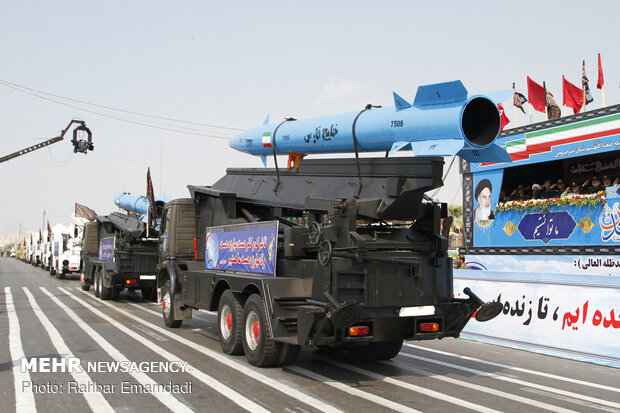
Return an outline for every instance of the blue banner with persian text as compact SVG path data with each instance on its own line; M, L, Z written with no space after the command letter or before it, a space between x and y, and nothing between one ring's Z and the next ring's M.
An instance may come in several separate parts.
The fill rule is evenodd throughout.
M275 276L275 269L277 245L278 227L278 221L234 225L229 225L207 228L206 234L205 269L213 269L246 272L250 273Z
M495 212L494 219L478 221L474 222L474 238L476 247L521 247L554 246L615 246L620 245L620 199L613 198L602 204L581 206L548 206L546 210L539 209L524 211L512 210Z
M115 240L114 236L109 238L103 238L100 243L99 250L99 260L104 261L108 261L113 262L114 260Z

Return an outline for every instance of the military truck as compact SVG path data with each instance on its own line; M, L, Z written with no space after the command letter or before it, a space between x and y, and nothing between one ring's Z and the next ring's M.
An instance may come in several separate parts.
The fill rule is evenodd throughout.
M155 301L156 295L156 283L158 238L146 238L145 225L135 214L127 214L114 212L109 215L97 217L95 222L86 223L84 231L81 256L81 288L87 292L94 285L94 294L101 299L105 300L118 298L119 294L123 289L134 290L140 290L144 298Z
M477 319L490 319L499 313L496 305L483 303L469 288L465 292L470 298L455 298L453 292L452 263L447 254L447 236L440 231L441 219L447 217L447 206L424 199L426 192L442 185L443 158L366 158L362 159L301 160L298 169L229 169L226 175L212 186L188 186L192 198L169 201L165 206L160 240L157 285L165 326L176 328L191 317L194 309L217 311L219 339L223 351L228 354L245 354L250 364L257 366L283 365L294 362L302 346L341 348L357 359L389 359L398 354L404 340L423 340L456 337L477 310Z

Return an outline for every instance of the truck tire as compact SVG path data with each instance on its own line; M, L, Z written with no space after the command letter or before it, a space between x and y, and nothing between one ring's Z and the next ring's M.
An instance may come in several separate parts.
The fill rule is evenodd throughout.
M281 366L285 366L294 363L298 357L300 353L301 347L300 345L295 345L287 343L282 343L279 357L276 365Z
M94 275L94 293L95 297L99 297L100 296L101 288L100 275L99 270L95 270Z
M393 358L400 352L403 343L401 339L400 341L377 342L373 342L360 346L353 346L348 349L349 354L354 360L359 361L387 360Z
M142 297L146 300L152 302L156 301L157 298L156 289L152 287L143 287L145 288L141 288Z
M102 269L99 274L100 282L101 287L100 290L99 298L103 300L108 300L111 298L112 292L112 288L110 287L105 287L104 280L105 282L105 269Z
M219 327L218 331L219 339L223 352L230 355L234 355L243 354L243 344L242 340L243 330L243 308L234 294L231 290L225 290L220 299L218 309L218 323Z
M384 343L380 342L373 342L362 345L348 347L348 351L349 355L353 360L358 361L370 361L377 360L382 351L384 347Z
M243 319L243 345L246 357L249 363L255 366L262 367L266 367L273 366L278 360L280 353L281 343L277 342L272 339L266 317L266 312L263 300L258 294L253 294L248 299L245 305Z
M162 288L163 288L162 295L162 313L165 325L170 328L178 328L182 325L182 320L174 320L174 296L171 291L170 280L167 280Z
M401 349L403 344L402 339L397 341L390 341L382 343L384 347L378 353L376 359L379 360L388 360L393 358L398 355Z
M80 285L82 290L85 291L89 291L90 289L90 284L89 286L86 282L85 274L83 272L80 277Z
M121 290L122 289L118 287L114 287L111 292L111 299L114 300L118 300Z

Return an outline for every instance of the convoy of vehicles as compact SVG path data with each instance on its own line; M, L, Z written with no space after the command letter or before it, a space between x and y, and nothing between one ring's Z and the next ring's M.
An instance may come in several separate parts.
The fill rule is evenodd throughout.
M453 265L447 253L448 243L447 206L427 199L425 193L442 185L443 158L385 158L300 160L289 169L231 169L212 186L189 186L190 197L168 201L161 212L159 228L148 228L136 212L101 215L85 225L81 243L81 287L87 292L93 285L97 298L115 300L123 289L140 290L144 298L161 301L163 322L170 328L177 328L197 310L216 311L220 345L226 354L245 354L250 363L259 367L293 363L303 345L343 349L356 359L389 359L398 354L404 340L424 340L458 336L473 316L479 321L491 320L503 310L502 302L485 303L470 290L453 291ZM593 172L619 176L617 126L620 121L620 106L577 117L503 133L496 143L504 146L514 161L508 164L462 162L464 202L464 246L469 257L483 262L486 256L546 255L561 263L585 269L579 262L595 262L592 257L618 255L620 230L608 223L619 207L603 202L589 202L589 197L510 203L499 194L529 179L551 178L584 182ZM66 274L63 253L71 249L64 239L32 245L25 254L32 262ZM487 185L491 205L499 205L487 219L478 219L475 210L480 204L477 186Z

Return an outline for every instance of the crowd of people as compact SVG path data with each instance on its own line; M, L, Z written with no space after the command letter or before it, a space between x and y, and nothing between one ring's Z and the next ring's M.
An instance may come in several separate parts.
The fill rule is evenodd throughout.
M534 183L530 186L526 186L519 184L509 195L502 190L500 194L500 202L505 202L509 201L535 199L559 198L561 197L582 194L593 194L601 191L605 191L606 187L620 185L620 177L616 177L614 181L607 174L601 178L595 176L581 183L576 181L566 182L561 178L554 182L549 179L545 180L542 184Z

